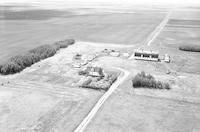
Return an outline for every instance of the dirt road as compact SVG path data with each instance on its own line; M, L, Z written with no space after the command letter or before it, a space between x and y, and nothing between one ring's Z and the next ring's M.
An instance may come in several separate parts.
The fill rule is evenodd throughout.
M150 35L145 42L144 45L150 46L152 42L153 42L163 29L167 23L172 13L172 11L169 11L165 18L163 20L156 28Z
M143 44L143 45L147 46L145 45L149 46L151 45L151 44L157 37L163 29L167 23L172 13L172 11L169 11L165 18L163 20L155 29L148 37ZM130 56L129 59L130 59L134 58L134 54Z
M110 96L121 83L128 77L130 73L127 71L123 69L119 68L114 68L119 70L122 71L123 74L124 75L119 78L118 79L110 88L99 100L93 108L89 113L80 124L75 130L74 132L80 132L84 131L84 130L87 126L98 111L103 104Z

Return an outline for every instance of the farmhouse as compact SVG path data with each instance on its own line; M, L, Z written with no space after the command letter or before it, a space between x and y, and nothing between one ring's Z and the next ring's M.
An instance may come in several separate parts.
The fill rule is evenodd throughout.
M98 77L102 77L103 75L103 69L100 67L96 67L88 66L86 70L89 76Z
M134 54L134 58L137 60L144 60L155 61L159 61L159 53L154 51L148 51L141 49L137 49Z

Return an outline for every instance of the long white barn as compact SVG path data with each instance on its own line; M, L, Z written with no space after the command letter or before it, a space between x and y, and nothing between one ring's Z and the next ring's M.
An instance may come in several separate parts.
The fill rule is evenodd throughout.
M159 53L154 51L149 51L141 49L137 49L136 51L135 49L134 58L137 60L142 60L155 61L159 61Z

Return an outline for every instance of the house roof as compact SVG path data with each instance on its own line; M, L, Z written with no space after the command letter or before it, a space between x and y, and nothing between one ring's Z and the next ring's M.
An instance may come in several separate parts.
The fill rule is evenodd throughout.
M101 72L102 70L102 68L100 67L87 67L88 72L89 71L96 72Z
M137 49L136 51L135 49L135 53L148 54L157 54L158 56L159 52L150 50Z

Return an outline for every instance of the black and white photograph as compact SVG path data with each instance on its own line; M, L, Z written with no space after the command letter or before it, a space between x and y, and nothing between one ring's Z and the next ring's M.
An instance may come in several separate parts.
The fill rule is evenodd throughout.
M0 132L200 132L200 0L0 0Z

